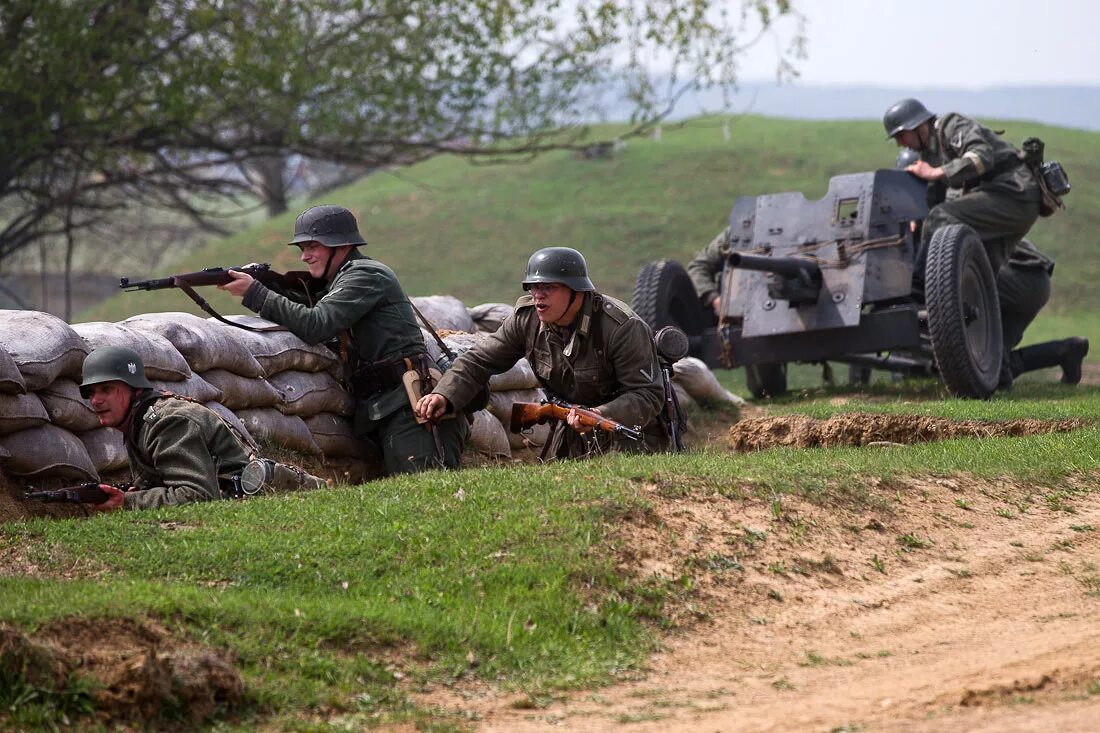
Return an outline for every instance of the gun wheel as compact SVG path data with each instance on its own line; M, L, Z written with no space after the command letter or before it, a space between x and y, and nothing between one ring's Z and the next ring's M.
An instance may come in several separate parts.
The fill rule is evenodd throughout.
M1002 335L999 304L995 278L981 239L973 229L964 225L948 225L936 231L930 240L926 264L925 295L932 348L941 378L952 394L961 397L986 399L997 389L1002 357Z
M632 310L656 331L666 326L676 326L689 337L689 355L702 359L712 368L717 366L717 343L715 333L716 318L702 306L695 292L694 286L687 272L679 263L672 260L661 260L644 264L638 275L633 293Z

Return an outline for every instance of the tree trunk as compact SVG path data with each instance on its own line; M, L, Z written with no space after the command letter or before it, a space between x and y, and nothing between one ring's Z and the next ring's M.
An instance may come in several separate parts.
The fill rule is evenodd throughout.
M284 156L266 156L251 160L246 165L246 175L252 184L256 192L264 201L269 217L274 217L287 211L287 188L284 174L286 162Z

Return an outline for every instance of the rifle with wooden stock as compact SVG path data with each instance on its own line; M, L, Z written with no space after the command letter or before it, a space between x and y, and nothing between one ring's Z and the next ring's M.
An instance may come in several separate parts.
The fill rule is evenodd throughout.
M267 286L277 286L301 289L308 293L314 280L308 271L294 271L286 273L280 273L271 269L268 262L241 266L207 268L200 271L169 276L164 278L144 280L132 280L126 277L120 278L119 287L125 292L148 291L177 288L182 291L204 311L220 322L240 329L261 332L286 329L281 326L269 327L255 327L237 323L224 318L203 298L194 289L195 287L224 285L232 281L229 271L235 271L245 273Z
M53 490L43 490L39 491L29 490L24 492L23 497L24 501L36 501L44 503L102 504L110 498L110 494L102 490L99 482L88 482L77 485ZM130 486L124 484L110 484L121 490L125 491Z
M592 410L550 397L537 403L529 402L517 402L513 404L510 425L511 432L517 433L536 424L543 424L553 419L565 422L570 410L576 410L582 425L601 430L635 441L642 441L641 430L629 428Z

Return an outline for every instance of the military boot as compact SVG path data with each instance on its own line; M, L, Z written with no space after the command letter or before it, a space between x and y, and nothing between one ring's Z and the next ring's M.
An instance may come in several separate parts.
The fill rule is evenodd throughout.
M1022 373L1056 366L1061 367L1063 373L1061 381L1066 384L1077 384L1081 381L1083 359L1088 354L1089 344L1087 339L1079 337L1047 342L1015 350L1010 355L1013 377Z

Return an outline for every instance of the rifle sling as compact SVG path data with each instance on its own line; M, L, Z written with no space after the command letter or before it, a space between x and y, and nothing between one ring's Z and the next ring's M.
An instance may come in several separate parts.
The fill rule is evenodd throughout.
M452 361L457 358L456 354L450 349L436 331L434 327L423 315L410 298L409 304L426 328L426 329L434 338L444 354Z
M230 326L253 332L264 332L287 331L286 327L275 324L268 326L255 327L233 322L225 318L214 309L203 297L198 294L190 284L175 277L174 284L182 291L205 312L212 316L216 320Z

